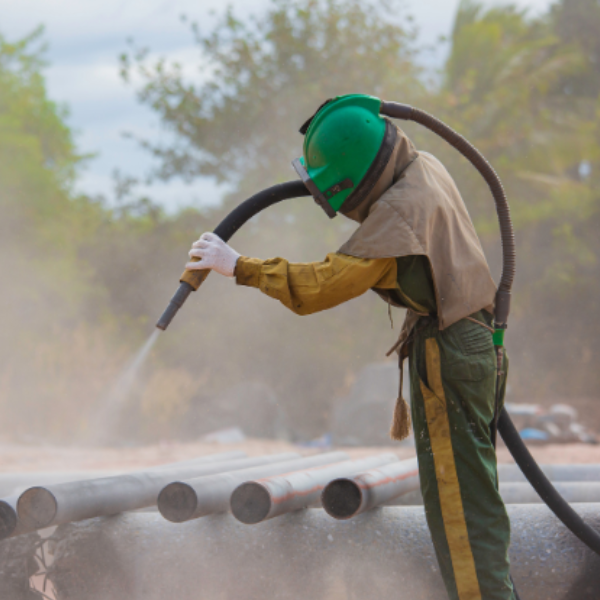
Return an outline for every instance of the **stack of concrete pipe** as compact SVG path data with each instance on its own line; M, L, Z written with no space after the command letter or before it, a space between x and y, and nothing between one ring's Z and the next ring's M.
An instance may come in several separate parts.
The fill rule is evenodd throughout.
M73 481L51 481L42 486L30 487L20 494L13 494L0 500L0 534L2 539L58 525L104 516L109 516L125 512L156 507L158 497L162 489L178 480L194 482L198 480L212 482L211 476L216 476L215 485L222 478L237 476L235 486L249 477L267 476L339 461L348 458L344 453L334 452L303 458L295 452L249 458L242 453L212 456L134 472L99 478L86 478ZM219 510L228 510L229 495L219 498ZM218 486L210 489L213 495Z
M68 484L67 488L74 489L73 495L79 503L85 495L85 481L93 482L98 476L98 472L79 472L29 473L3 474L0 478L0 540L17 535L30 532L40 528L35 524L29 523L27 517L23 520L17 518L17 505L21 496L26 496L25 491L36 490L42 494L51 493L52 487L61 484ZM190 470L195 473L197 468L202 469L206 466L216 464L226 466L229 462L246 458L246 453L241 451L231 451L149 468L142 474L133 473L128 477L139 475L143 477L146 472L152 480L152 474L159 474L171 469ZM99 479L101 486L110 490L115 488L114 483L118 484L124 480L113 477L120 477L122 473L105 472L103 478ZM120 489L111 500L118 503L121 495ZM92 516L98 516L108 513L104 512L95 515L92 509ZM38 484L32 488L31 483ZM128 475L123 478L127 481ZM62 488L58 487L59 493Z
M331 452L305 457L289 453L248 458L243 452L229 452L151 468L141 471L96 478L84 473L69 479L68 474L45 475L39 485L16 491L0 500L0 539L59 525L136 510L157 508L164 518L174 523L181 523L212 514L230 512L243 524L256 524L300 509L322 506L328 515L339 520L349 519L378 506L420 504L420 497L417 459L400 461L393 452L351 461L345 452ZM600 502L600 465L548 465L543 467L568 502ZM499 465L500 490L507 504L540 503L539 498L515 465Z
M419 488L417 459L400 461L392 452L352 461L345 452L330 452L304 457L292 453L248 458L242 453L215 455L135 472L94 478L87 472L70 479L68 474L47 475L20 493L16 489L0 502L0 538L10 538L0 543L0 596L18 600L25 587L19 565L29 564L41 545L52 543L54 564L37 576L51 580L56 599L75 597L97 600L113 597L157 600L176 588L179 599L243 598L247 600L269 597L275 600L357 598L377 600L394 596L399 588L415 600L429 600L445 597L421 506L389 506L418 502ZM544 506L509 507L514 532L511 552L513 577L528 600L595 600L600 586L600 560L571 535ZM543 468L569 500L600 502L600 465L547 466ZM534 493L513 465L499 466L500 489L507 502L535 502ZM579 504L578 509L593 526L600 526L600 504ZM49 538L45 543L35 530L68 524L42 533ZM12 483L23 489L29 483L23 478ZM0 491L9 488L0 476Z
M127 512L157 507L164 518L175 523L180 523L212 514L226 512L233 508L235 516L245 523L255 523L304 508L320 505L322 492L329 482L343 477L380 476L392 480L399 468L404 473L407 466L392 453L351 461L345 452L329 452L306 457L288 453L248 458L240 455L219 455L128 473L98 478L85 477L72 481L64 481L64 477L48 478L44 485L33 486L0 500L0 535L3 539L55 526ZM379 504L383 496L375 495L367 502L363 502L357 513ZM414 479L416 472L416 461L408 461Z

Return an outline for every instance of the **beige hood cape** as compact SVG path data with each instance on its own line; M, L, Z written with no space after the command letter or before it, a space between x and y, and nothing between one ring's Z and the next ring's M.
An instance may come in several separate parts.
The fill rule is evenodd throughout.
M454 181L441 163L433 155L417 151L404 133L398 127L393 151L383 172L365 198L352 211L342 213L361 224L347 242L339 249L340 253L362 258L401 257L411 255L425 255L429 260L432 271L440 330L481 309L492 312L496 289L483 251L468 212ZM416 316L409 311L407 321L414 321Z

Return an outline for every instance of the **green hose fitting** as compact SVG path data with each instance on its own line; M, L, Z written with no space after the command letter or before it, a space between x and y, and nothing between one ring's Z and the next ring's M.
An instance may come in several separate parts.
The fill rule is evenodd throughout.
M502 347L504 344L504 335L506 330L505 328L501 328L501 329L496 328L493 334L493 340L494 346L498 347Z

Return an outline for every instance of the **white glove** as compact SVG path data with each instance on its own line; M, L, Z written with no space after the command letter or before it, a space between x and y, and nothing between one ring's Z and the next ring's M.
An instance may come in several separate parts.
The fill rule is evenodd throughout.
M193 270L211 269L227 277L233 277L237 261L240 255L216 235L212 233L208 232L201 235L198 241L194 242L191 249L188 253L190 257L200 258L199 262L191 262L186 264L186 269Z

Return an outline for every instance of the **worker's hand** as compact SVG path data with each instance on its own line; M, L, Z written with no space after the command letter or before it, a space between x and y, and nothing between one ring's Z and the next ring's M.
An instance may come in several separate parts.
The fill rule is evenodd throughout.
M193 243L192 248L189 252L189 257L201 259L197 262L191 262L186 264L186 269L193 270L211 269L227 277L233 277L237 261L240 255L216 235L212 233L208 232L201 235L197 242Z

